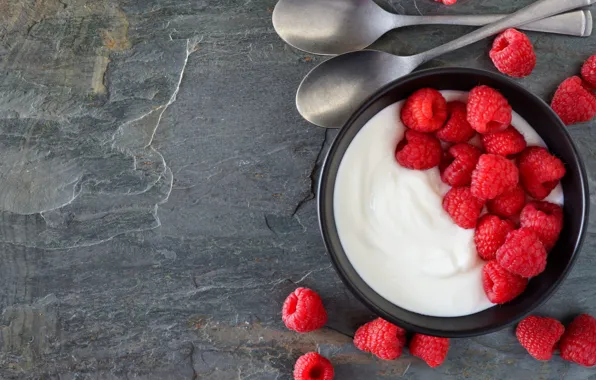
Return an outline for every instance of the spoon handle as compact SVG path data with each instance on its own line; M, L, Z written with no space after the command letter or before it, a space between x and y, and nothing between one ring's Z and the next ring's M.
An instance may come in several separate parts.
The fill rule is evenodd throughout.
M589 10L579 10L553 16L523 25L519 28L525 30L585 37L590 35L592 30L592 18ZM397 15L395 22L399 25L423 25L427 24L444 25L458 25L483 26L499 20L507 16L502 14L500 15L458 15L424 16L413 16Z
M442 45L422 53L410 57L416 61L418 65L444 54L463 47L498 33L508 28L513 28L531 22L574 9L590 5L596 2L596 0L539 0L520 10L491 24L485 26L475 31Z

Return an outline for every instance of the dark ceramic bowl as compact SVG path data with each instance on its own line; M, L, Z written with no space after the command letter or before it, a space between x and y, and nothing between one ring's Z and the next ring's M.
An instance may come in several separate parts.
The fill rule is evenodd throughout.
M560 285L570 270L579 252L588 220L589 207L587 177L583 162L565 126L546 103L516 83L499 74L469 68L442 68L416 72L393 82L371 97L350 119L338 134L328 153L321 175L318 196L318 206L320 225L325 244L337 271L345 284L361 301L380 316L410 331L436 336L451 337L467 337L493 332L520 320L549 298ZM342 248L335 223L333 202L335 181L342 158L352 140L360 130L373 116L386 107L405 98L418 89L428 87L443 90L455 90L468 91L478 85L487 85L500 91L508 100L512 106L539 134L552 152L566 164L567 173L562 182L565 200L564 207L565 224L557 244L549 255L546 271L531 280L525 292L510 303L494 307L472 315L451 318L426 316L405 310L386 300L370 288L357 273Z

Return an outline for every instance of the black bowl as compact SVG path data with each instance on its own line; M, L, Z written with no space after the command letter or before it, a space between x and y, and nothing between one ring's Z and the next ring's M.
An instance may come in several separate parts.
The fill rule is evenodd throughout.
M325 244L337 271L345 284L360 300L381 317L411 331L430 335L448 337L466 337L490 333L520 320L549 298L562 282L570 270L579 252L587 225L589 206L587 177L583 162L564 124L545 102L514 82L499 74L469 68L440 68L416 72L408 76L396 80L379 91L360 107L340 131L329 151L321 175L318 194L318 208L320 225ZM441 90L455 90L468 91L478 85L487 85L500 91L508 100L511 105L539 134L552 152L566 164L567 173L562 182L565 200L564 207L565 224L557 244L549 255L548 263L544 272L531 280L525 292L510 303L498 306L467 316L446 318L421 315L396 306L382 297L364 282L351 264L342 247L335 224L333 203L335 181L342 157L352 140L368 120L384 108L407 97L417 89L429 87Z

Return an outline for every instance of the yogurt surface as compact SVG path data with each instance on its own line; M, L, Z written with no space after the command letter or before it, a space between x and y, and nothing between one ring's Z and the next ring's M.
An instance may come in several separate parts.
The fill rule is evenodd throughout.
M394 154L397 144L403 137L405 129L398 115L403 101L389 106L377 114L363 127L350 144L341 162L334 189L334 209L336 225L343 248L356 271L369 286L383 297L398 306L416 313L441 317L453 317L473 314L493 306L484 293L481 277L484 262L477 255L473 238L475 230L459 228L442 208L442 199L450 187L441 181L438 168L422 171L410 170L402 167L396 162ZM525 120L513 111L512 124L523 134L528 144L545 146L544 142ZM467 92L441 91L447 101L467 101ZM546 200L560 204L564 201L560 184Z

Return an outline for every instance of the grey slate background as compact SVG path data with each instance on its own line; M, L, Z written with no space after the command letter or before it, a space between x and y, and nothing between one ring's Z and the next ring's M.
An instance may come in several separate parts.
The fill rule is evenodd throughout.
M57 380L108 379L205 379L288 380L295 360L301 353L318 349L334 362L338 379L596 379L596 372L555 359L545 364L532 360L517 343L511 329L478 338L453 341L446 364L434 370L408 355L391 362L379 361L354 349L349 336L373 315L350 295L332 269L319 236L313 190L320 163L335 133L305 123L294 109L294 93L301 78L322 59L289 48L276 35L269 20L276 0L12 0L0 2L0 335L0 378ZM596 36L585 39L530 33L539 59L533 75L519 82L548 101L561 80L578 72L581 62L596 51ZM564 285L538 312L567 320L581 311L596 314L596 229L593 215L581 257ZM298 284L319 290L330 314L329 328L304 336L285 330L280 318L281 302ZM392 0L381 5L402 14L509 13L531 1L462 0L448 8L429 0ZM411 54L440 44L472 30L468 27L425 26L391 32L374 46L394 53ZM429 63L426 67L454 65L492 69L487 53L491 41L483 41ZM596 170L594 123L569 127L586 161L593 192Z

